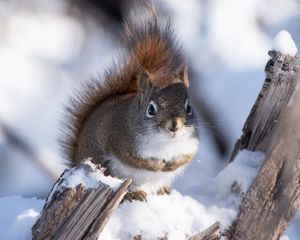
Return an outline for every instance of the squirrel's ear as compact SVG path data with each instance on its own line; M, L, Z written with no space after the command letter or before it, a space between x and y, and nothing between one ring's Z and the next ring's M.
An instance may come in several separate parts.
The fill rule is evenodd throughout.
M149 91L151 92L153 88L153 85L151 81L151 74L147 71L144 68L140 67L137 73L137 81L138 91L140 94L141 99L141 103L143 103L146 96L149 92Z
M148 83L147 82L149 78L150 74L145 70L141 67L140 67L135 73L132 78L129 85L128 86L126 90L126 92L130 93L131 92L139 92L142 90L140 89L145 89Z
M177 75L178 78L183 82L186 87L189 87L188 71L188 67L187 64L184 64L181 69Z
M138 72L138 76L139 75L137 79L138 79L138 84L140 92L141 91L151 88L152 88L153 84L152 86L151 80L151 76L149 72L142 68L140 68Z

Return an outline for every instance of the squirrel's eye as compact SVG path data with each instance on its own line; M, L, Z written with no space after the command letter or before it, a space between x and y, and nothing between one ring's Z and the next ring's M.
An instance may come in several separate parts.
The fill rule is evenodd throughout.
M154 101L151 100L147 108L146 112L146 116L149 118L150 118L154 117L157 113L157 106L154 102Z
M192 115L192 109L189 103L189 102L188 98L185 103L185 111L188 115Z

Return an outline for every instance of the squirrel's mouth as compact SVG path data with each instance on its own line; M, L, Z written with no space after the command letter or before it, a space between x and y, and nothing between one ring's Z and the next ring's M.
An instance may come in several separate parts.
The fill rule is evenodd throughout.
M186 122L187 121L183 118L181 117L178 117L170 119L169 120L159 125L159 130L169 137L171 138L175 138L178 136L184 135L188 130L185 124Z
M159 132L163 133L163 134L172 139L188 134L190 134L192 132L190 128L185 126L180 127L182 128L177 129L174 131L170 130L167 126L163 127L159 127Z
M169 132L171 131L166 130L167 135L171 138L176 138L177 135L178 137L178 133L174 132Z

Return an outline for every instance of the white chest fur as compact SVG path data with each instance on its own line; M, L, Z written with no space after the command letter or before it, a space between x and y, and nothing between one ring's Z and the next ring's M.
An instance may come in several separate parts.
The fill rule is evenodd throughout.
M139 169L134 168L121 162L118 158L109 155L110 165L110 170L116 175L123 178L130 177L132 178L132 183L129 188L132 191L138 190L140 189L148 193L155 193L163 186L169 186L175 177L182 172L185 167L180 168L175 171L167 172L155 172L147 170Z
M138 153L141 157L146 158L150 158L163 159L166 161L170 161L175 158L182 155L189 154L195 154L197 150L198 146L198 139L191 137L192 129L191 130L187 130L176 137L172 138L163 133L153 133L146 136L145 135L140 139L139 144Z
M191 132L187 131L180 135L173 138L171 138L162 133L151 134L147 136L143 136L139 143L138 154L145 159L150 158L164 159L166 161L170 161L177 157L187 154L194 154L197 150L198 144L198 140L191 137ZM139 169L134 168L122 162L114 156L110 155L108 157L110 161L110 170L116 175L120 177L131 177L133 181L130 187L132 191L140 189L149 193L153 193L158 191L160 187L165 186L170 186L170 185L174 178L184 170L185 166L181 167L175 171L165 172L156 172L147 170Z

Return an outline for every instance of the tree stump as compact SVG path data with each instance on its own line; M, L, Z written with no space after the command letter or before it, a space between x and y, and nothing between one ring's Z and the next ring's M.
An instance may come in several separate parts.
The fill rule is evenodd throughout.
M242 136L237 142L231 156L231 161L233 161L238 151L242 149L246 149L254 151L259 150L264 152L267 156L265 161L258 175L250 188L245 195L242 201L237 219L230 230L228 237L231 240L248 240L253 239L262 240L269 239L267 240L279 239L299 207L300 191L300 131L299 127L300 113L300 90L295 91L296 85L298 81L298 76L297 72L299 67L296 63L296 57L285 55L275 51L269 51L271 58L266 66L266 79L264 85L248 118L244 126Z
M68 239L72 240L87 239L97 239L107 222L113 212L122 200L131 181L130 179L126 179L125 181L104 176L100 167L88 161L74 168L66 170L64 172L54 186L46 201L40 217L32 228L32 235L34 240L55 239ZM105 181L99 182L99 175ZM112 186L105 183L110 182ZM84 184L79 182L83 180ZM71 186L75 184L77 186Z
M233 161L239 151L245 149L253 151L260 150L265 153L269 150L270 144L274 130L278 129L278 119L281 114L286 108L288 103L294 92L297 81L299 65L296 62L296 57L283 54L273 50L268 52L271 58L267 63L265 69L265 80L263 86L249 115L244 125L241 138L236 142L229 161Z

